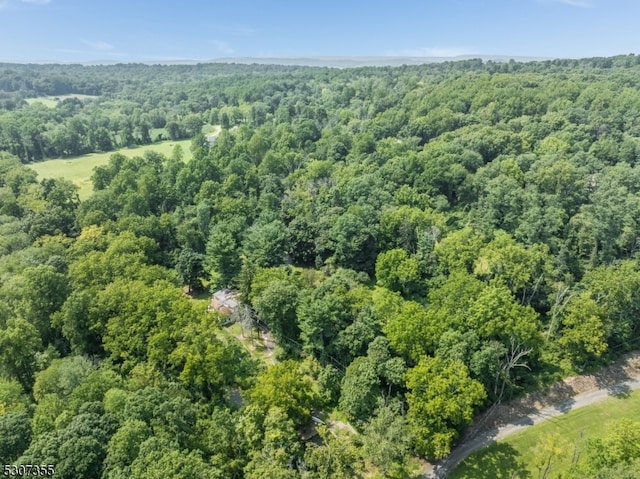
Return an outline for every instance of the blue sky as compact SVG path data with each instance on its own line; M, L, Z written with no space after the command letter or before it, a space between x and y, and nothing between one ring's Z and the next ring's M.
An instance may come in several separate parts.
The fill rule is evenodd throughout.
M500 55L548 57L585 57L640 53L640 0L421 0L369 1L327 0L321 2L236 0L217 1L175 0L138 1L128 0L0 0L0 61L161 61L173 59L201 60L230 57L352 56L421 56Z

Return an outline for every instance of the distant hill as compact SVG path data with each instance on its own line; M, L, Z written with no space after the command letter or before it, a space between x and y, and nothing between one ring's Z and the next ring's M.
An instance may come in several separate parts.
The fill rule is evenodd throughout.
M208 59L174 59L124 62L133 63L172 65L192 65L204 63L251 64L324 67L347 68L370 66L392 66L415 65L450 62L477 59L502 63L512 60L519 62L527 62L553 60L549 57L538 57L495 55L462 55L464 56L446 57L387 56L319 56L297 57L231 57ZM72 64L95 65L114 65L122 62L110 60L101 60L81 62L61 62L42 60L31 62L9 62L15 64L25 63L44 64Z
M553 59L551 58L495 55L466 55L453 57L418 57L396 56L326 56L310 57L272 58L254 57L220 58L208 60L207 62L216 63L262 64L292 65L346 68L368 66L391 66L414 65L437 63L441 63L449 61L459 61L479 58L484 61L505 62L512 60L519 62L541 61Z

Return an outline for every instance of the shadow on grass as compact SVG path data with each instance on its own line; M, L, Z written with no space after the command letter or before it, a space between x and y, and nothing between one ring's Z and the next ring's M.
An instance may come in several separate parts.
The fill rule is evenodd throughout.
M569 412L573 406L576 402L575 399L571 398L556 404L552 407L556 410L560 412L565 413Z
M509 444L497 443L485 450L474 454L470 456L459 466L446 477L454 479L478 479L482 478L503 479L532 479L530 472L525 469L520 457L520 453Z
M608 395L621 399L625 399L629 397L632 391L631 387L626 384L619 384L607 388Z

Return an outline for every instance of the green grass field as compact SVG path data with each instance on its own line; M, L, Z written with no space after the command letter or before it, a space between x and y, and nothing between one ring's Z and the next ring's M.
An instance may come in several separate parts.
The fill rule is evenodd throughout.
M30 105L38 102L50 108L55 108L58 103L66 99L71 98L76 98L80 100L92 99L99 98L96 96L87 95L79 94L68 94L66 95L53 96L41 97L29 98L24 100Z
M92 194L91 176L95 167L107 164L111 155L117 152L129 157L142 155L146 150L151 150L170 156L175 145L181 145L185 161L191 160L190 144L192 140L183 140L179 141L168 141L131 148L126 148L111 152L103 153L93 153L73 158L49 160L28 165L38 173L39 178L57 178L62 177L71 181L80 188L79 193L80 199L87 199Z
M636 390L623 397L612 397L591 406L583 407L525 430L496 443L470 456L447 477L452 479L505 478L539 478L539 470L536 464L544 455L541 451L541 444L550 438L552 434L557 434L556 441L562 444L565 454L552 465L550 477L555 478L570 467L574 451L580 452L589 437L601 437L607 434L609 424L625 419L636 421L640 418L640 390Z

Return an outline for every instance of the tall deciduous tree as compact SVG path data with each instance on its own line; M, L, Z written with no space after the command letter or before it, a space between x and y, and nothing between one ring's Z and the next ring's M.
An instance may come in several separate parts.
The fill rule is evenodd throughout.
M406 383L408 389L407 400L409 408L407 417L410 429L415 439L414 447L417 453L429 458L442 458L448 454L454 441L459 435L463 427L472 421L474 410L486 399L486 392L479 382L470 378L466 366L459 361L445 361L439 358L424 357L416 366L407 372Z
M267 412L264 422L264 435L261 450L253 452L253 457L244 470L246 479L260 479L264 477L272 477L278 479L295 479L299 476L295 468L297 462L301 455L301 448L295 428L295 424L291 417L281 407L273 406Z
M612 326L610 321L605 317L602 308L592 299L591 292L587 291L573 297L567 305L562 318L562 326L558 343L566 356L570 358L576 366L581 367L590 359L599 358L608 348L607 340Z
M4 328L0 328L0 363L3 369L12 377L19 381L25 392L30 392L33 385L34 378L33 376L36 370L36 353L42 349L42 342L36 328L28 322L22 319L8 319Z
M386 477L401 477L408 473L407 461L412 441L405 418L401 415L396 414L390 407L386 406L379 409L366 425L363 432L363 447L365 455L380 471Z
M291 282L280 280L272 282L253 300L253 304L259 317L268 325L279 345L286 350L293 348L293 341L298 341L300 333L297 321L296 309L298 305L299 297L299 288Z
M363 477L365 468L361 450L357 446L352 435L345 431L332 431L324 425L318 425L318 435L323 443L317 444L311 442L307 444L304 456L304 464L305 468L302 474L302 479L319 479L323 478L336 479L359 479Z
M360 422L365 422L371 415L383 398L380 382L376 369L376 365L369 357L358 357L347 368L342 385L339 403L340 409L346 413L350 419Z
M305 424L310 419L311 411L319 402L310 379L300 373L298 363L289 360L271 367L262 375L258 377L256 384L247 394L252 403L267 411L272 407L278 407L297 425Z
M241 263L237 242L234 233L233 228L224 224L217 224L211 228L206 248L205 266L212 277L213 284L216 286L229 286L240 271Z
M201 278L203 275L203 259L202 255L197 253L187 246L181 250L176 262L176 269L182 283L188 286L189 290L198 289L202 286Z
M29 445L31 438L31 429L30 418L25 412L19 413L0 414L0 461L5 464L9 464L16 460Z

